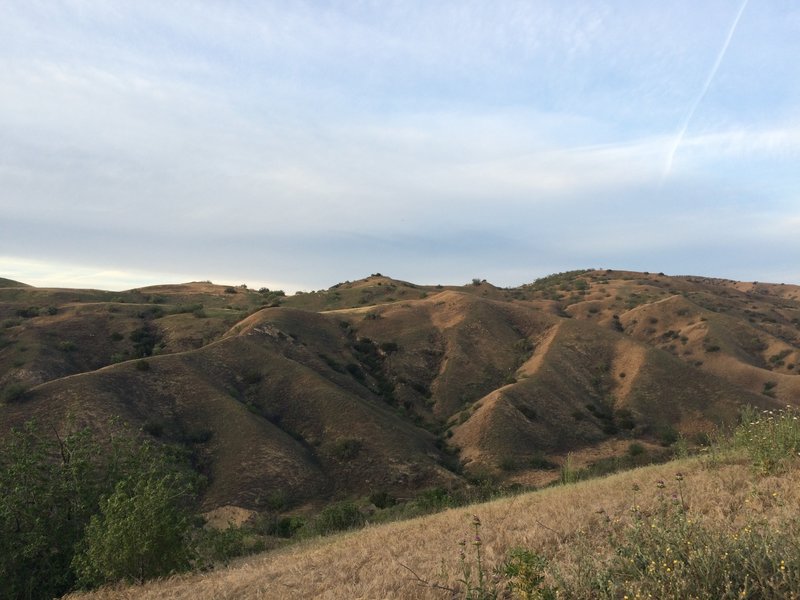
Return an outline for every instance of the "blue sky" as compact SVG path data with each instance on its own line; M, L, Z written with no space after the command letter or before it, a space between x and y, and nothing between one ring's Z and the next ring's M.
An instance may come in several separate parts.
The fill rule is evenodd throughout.
M518 285L552 272L585 267L621 268L800 284L800 5L790 0L633 2L442 1L258 2L118 2L9 0L0 5L0 275L35 284L120 289L153 283L198 280L309 290L377 272L421 283L464 283L477 276L503 286Z

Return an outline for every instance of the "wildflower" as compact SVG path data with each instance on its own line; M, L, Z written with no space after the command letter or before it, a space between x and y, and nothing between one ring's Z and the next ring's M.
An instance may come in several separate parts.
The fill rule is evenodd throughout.
M473 525L478 526L482 525L481 524L480 518L476 515L473 515L473 519L472 521Z
M683 475L681 472L677 472L675 476L676 481L683 481Z
M476 546L480 546L482 542L480 536L478 535L476 535L472 543L472 544Z
M656 483L657 488L662 489L666 488L665 487L665 482L662 480L658 480Z
M632 490L635 492L641 491L640 490L640 488L638 484L636 483L635 482L632 486Z

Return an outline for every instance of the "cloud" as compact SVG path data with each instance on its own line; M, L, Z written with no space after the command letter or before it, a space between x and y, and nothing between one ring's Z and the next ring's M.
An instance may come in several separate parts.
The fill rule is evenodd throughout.
M151 264L204 279L224 272L249 283L262 276L311 288L317 281L377 271L421 272L432 281L494 275L506 283L539 269L573 268L634 255L677 266L692 259L681 247L701 247L708 257L715 244L736 256L734 237L748 248L778 229L782 214L797 203L796 168L800 134L792 25L767 5L751 5L676 153L673 174L661 190L657 186L675 141L674 127L708 78L708 57L719 53L719 42L730 19L730 4L715 1L701 6L687 1L669 5L505 2L491 7L481 2L306 4L258 3L9 3L0 20L0 210L0 254L91 265L93 274L110 269L143 273ZM769 207L756 233L747 232L759 207ZM769 92L757 98L753 81ZM800 243L785 237L790 253Z

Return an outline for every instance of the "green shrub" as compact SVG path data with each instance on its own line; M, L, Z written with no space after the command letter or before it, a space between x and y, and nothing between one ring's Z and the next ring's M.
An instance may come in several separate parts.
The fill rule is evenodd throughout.
M370 494L369 499L370 503L380 509L384 509L392 506L396 504L396 499L387 492L387 491L383 490L382 491L374 492Z
M141 582L151 578L188 570L194 557L189 541L192 524L189 512L180 500L191 498L192 489L185 480L174 474L160 475L155 473L139 478L126 478L118 482L112 494L100 502L99 513L92 516L86 529L82 552L75 557L73 565L83 585L93 585L121 581Z
M340 438L333 443L331 447L331 453L337 458L341 460L350 460L358 456L363 446L363 440L356 438Z
M111 498L118 498L119 483L124 482L124 490L137 490L147 482L162 483L168 479L194 482L181 455L169 452L167 448L136 440L128 434L113 436L102 444L90 430L83 429L60 434L30 422L21 430L13 430L0 443L0 565L1 598L49 598L60 596L74 588L78 576L84 577L84 586L104 580L100 548L102 540L117 537L117 541L109 545L107 555L128 550L119 546L119 529L93 527L91 539L87 537L93 515L101 524L111 524ZM138 496L129 494L138 519L152 522L136 527L147 535L147 526L155 527L163 518L156 513L137 504ZM148 536L142 540L140 551L161 552L163 547L147 549ZM173 507L166 507L165 515L171 514ZM134 565L139 575L145 571ZM175 501L175 495L169 495L170 502ZM168 555L164 564L172 564ZM106 507L105 513L100 512L101 505ZM129 510L124 518L132 518Z
M628 447L628 454L632 457L642 456L642 455L646 454L646 448L641 444L636 442L632 442Z
M3 402L8 403L20 402L24 399L28 391L28 387L21 383L11 383L4 388L1 397Z
M314 530L318 533L324 535L357 527L364 523L364 517L354 503L348 502L343 502L326 507L317 517L314 522Z

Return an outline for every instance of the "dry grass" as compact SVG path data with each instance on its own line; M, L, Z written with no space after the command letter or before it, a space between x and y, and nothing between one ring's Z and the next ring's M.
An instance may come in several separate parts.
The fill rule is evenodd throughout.
M136 587L111 589L70 597L95 600L130 598L188 599L325 598L447 598L444 592L419 586L405 566L429 581L452 585L458 580L458 541L470 533L471 514L478 514L483 522L482 534L487 565L499 564L512 547L525 546L548 557L567 581L580 578L581 556L603 557L611 552L607 543L607 521L624 523L634 505L643 515L657 511L658 499L657 480L666 480L666 494L676 489L675 474L683 472L682 494L691 516L730 532L757 518L776 524L792 517L800 500L800 470L795 468L781 476L756 476L748 465L741 463L710 465L708 460L692 459L636 470L597 480L536 492L399 523L369 527L362 531L311 541L243 560L225 570L173 578Z

